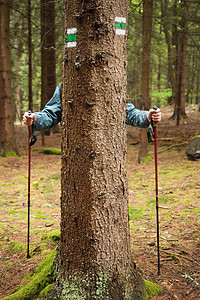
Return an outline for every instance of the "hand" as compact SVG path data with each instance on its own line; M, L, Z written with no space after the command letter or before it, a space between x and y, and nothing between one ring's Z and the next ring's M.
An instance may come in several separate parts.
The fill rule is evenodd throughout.
M150 109L147 116L148 123L149 122L150 124L152 118L153 122L157 124L157 123L161 121L161 112L159 108L156 109L158 110Z
M29 112L25 112L24 116L23 114L23 119L24 125L29 126L31 126L34 122L35 124L35 122L37 118L35 114L33 112L30 116L28 113Z

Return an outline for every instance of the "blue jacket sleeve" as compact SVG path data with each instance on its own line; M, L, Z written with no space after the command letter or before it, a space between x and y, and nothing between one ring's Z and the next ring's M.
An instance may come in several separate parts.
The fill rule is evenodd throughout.
M148 111L140 110L136 109L134 105L132 103L128 102L127 105L126 122L126 124L133 126L136 126L141 128L145 128L149 126L149 123L147 119Z
M59 86L57 86L53 96L45 106L43 110L40 112L36 112L36 119L37 117L35 124L34 123L35 130L40 131L44 130L45 129L50 128L61 121L61 113L62 115L61 108L61 99L60 90Z

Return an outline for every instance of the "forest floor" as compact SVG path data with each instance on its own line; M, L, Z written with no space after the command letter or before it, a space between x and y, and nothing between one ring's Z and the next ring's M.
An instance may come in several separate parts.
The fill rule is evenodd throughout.
M164 300L171 299L179 300L192 299L200 299L200 166L200 161L189 161L185 153L187 144L193 136L200 134L200 113L195 111L194 107L188 107L187 112L188 118L181 121L179 127L168 118L172 115L172 110L169 106L163 110L162 122L158 125L158 159L160 234L161 276L157 275L156 221L155 212L154 148L149 144L150 161L141 164L137 163L138 145L138 128L128 127L128 141L127 168L129 192L129 203L131 246L134 260L140 273L143 278L158 283L163 289L163 295L151 298ZM39 263L45 254L45 250L50 250L56 247L54 243L42 239L44 234L60 228L60 176L61 160L59 155L48 155L34 152L43 149L40 134L37 142L32 148L31 193L31 229L30 233L31 259L26 259L27 227L27 149L27 128L18 124L16 128L19 151L21 155L16 157L0 158L0 278L0 299L10 294L20 283L23 277ZM46 147L60 148L61 139L59 133L46 137Z

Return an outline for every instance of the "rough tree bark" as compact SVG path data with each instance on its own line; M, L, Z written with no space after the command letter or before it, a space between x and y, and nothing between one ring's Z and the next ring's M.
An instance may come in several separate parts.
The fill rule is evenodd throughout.
M150 63L151 43L152 23L153 1L154 0L144 0L143 3L143 25L142 34L143 40L142 38L143 43L142 64L142 78L141 83L142 81L141 92L141 108L145 110L149 110L150 108L149 89L150 67ZM144 158L148 156L148 151L147 130L145 129L140 129L139 134L139 141L140 139L139 146L138 161L140 162L144 160Z
M61 225L61 233L59 277L58 299L108 299L142 299L144 290L143 281L137 273L131 254L129 228L126 169L125 165L126 155L126 52L128 0L91 0L87 1L77 0L67 0L65 4L65 27L66 37L64 61L62 128L62 166Z
M2 0L0 4L0 155L5 155L10 150L16 151L16 145L14 125L14 101L12 96L11 83L11 70L10 49L10 45L9 16L10 12L9 5L9 0Z

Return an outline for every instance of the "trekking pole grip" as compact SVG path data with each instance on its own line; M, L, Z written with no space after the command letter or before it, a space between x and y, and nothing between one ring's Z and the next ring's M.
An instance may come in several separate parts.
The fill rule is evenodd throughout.
M28 115L31 116L32 112L31 110L28 110ZM31 125L28 126L28 131L31 131Z
M156 127L157 126L157 122L154 122L153 120L153 127ZM153 107L153 110L157 110L158 108L155 104Z

